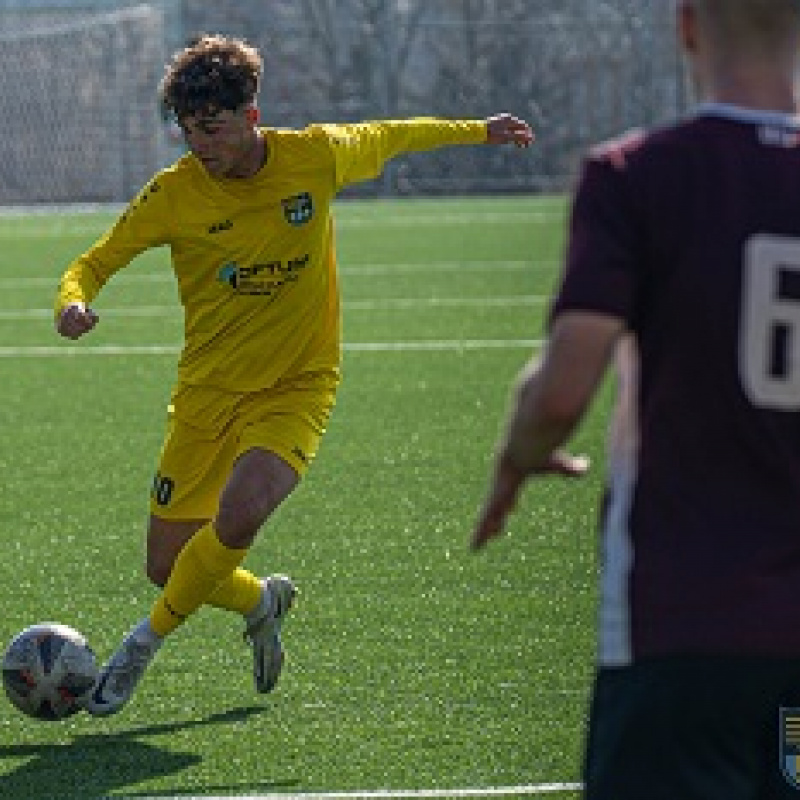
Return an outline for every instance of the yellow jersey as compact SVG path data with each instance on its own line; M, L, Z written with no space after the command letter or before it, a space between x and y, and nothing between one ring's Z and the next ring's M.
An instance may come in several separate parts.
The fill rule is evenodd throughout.
M57 316L71 302L91 303L110 277L146 249L168 245L185 317L184 343L178 367L178 387L205 387L230 392L254 392L309 372L338 370L341 357L340 308L331 203L345 185L377 177L388 160L402 152L425 150L448 145L484 143L487 136L486 122L418 118L407 120L312 126L300 131L262 128L267 146L265 165L248 179L213 179L191 153L155 175L99 241L69 265L61 280L56 301Z

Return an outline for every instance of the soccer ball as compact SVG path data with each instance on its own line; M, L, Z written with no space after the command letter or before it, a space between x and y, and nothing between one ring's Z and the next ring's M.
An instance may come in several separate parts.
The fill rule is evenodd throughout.
M2 674L5 691L12 704L26 715L41 720L56 721L72 715L81 710L81 700L92 688L99 671L94 654L83 635L69 626L52 622L31 625L15 636L6 649L2 663Z

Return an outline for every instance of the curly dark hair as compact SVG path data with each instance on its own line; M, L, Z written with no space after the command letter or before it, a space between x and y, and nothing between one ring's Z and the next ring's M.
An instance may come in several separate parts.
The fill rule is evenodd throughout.
M167 67L159 88L160 97L165 112L174 116L179 122L186 117L200 113L213 113L223 110L235 110L254 101L259 87L263 66L262 60L257 50L243 40L219 35L203 34L192 39L186 48L176 53Z

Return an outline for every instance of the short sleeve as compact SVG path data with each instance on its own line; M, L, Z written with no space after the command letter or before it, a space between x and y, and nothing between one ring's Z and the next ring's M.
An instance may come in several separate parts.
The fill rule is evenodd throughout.
M629 325L632 321L641 267L639 240L640 223L631 194L626 165L607 158L589 157L585 161L571 210L566 258L561 284L551 308L551 319L564 311L575 310L599 312L624 319Z

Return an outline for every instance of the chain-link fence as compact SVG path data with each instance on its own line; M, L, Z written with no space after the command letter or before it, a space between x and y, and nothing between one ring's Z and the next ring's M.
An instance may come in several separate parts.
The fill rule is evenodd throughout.
M502 148L462 148L396 158L382 179L356 188L352 193L414 195L553 191L568 186L583 148L628 127L658 123L684 109L682 68L675 44L671 4L659 0L215 0L0 0L0 204L125 201L154 171L181 154L158 113L157 86L167 56L197 32L220 32L244 37L261 49L266 72L259 100L266 125L300 127L310 123L413 116L482 117L508 110L529 120L537 131L537 145L523 158Z

